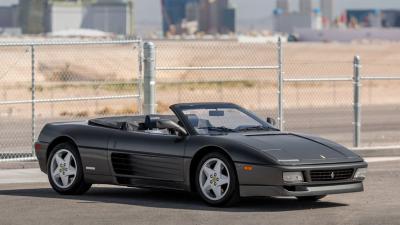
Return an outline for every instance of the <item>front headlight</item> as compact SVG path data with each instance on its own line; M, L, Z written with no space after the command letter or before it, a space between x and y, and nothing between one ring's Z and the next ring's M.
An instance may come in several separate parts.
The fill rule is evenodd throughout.
M303 173L301 172L283 172L283 181L287 183L299 183L304 182Z
M364 180L366 178L367 172L367 168L358 168L356 171L355 176L354 174L354 179L359 180Z

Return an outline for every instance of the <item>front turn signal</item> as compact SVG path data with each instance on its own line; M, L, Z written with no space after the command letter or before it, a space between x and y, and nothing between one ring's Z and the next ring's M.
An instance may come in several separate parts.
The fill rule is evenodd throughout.
M242 168L246 171L251 171L254 169L252 168L254 167L247 165Z

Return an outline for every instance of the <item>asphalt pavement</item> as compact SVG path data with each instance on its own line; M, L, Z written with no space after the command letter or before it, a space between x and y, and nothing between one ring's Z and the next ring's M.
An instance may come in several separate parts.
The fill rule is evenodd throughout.
M196 195L183 192L141 189L102 185L95 185L87 194L80 196L64 196L56 194L50 187L46 180L46 176L34 169L0 170L0 225L19 224L52 224L81 224L161 224L165 225L172 224L198 225L203 224L255 225L266 224L270 225L281 224L295 224L320 225L324 224L369 225L400 225L400 158L391 158L368 158L369 170L364 192L329 196L318 202L300 202L293 198L244 198L237 206L226 208L216 208L205 205Z

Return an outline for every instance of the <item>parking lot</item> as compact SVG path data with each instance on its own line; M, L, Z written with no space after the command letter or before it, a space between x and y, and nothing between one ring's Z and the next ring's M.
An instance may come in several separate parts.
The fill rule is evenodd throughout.
M61 196L55 193L45 181L45 177L33 169L27 170L33 174L27 174L28 179L17 185L18 180L5 180L1 177L9 178L4 170L0 171L0 225L17 224L176 224L243 224L247 225L256 224L332 224L393 225L400 224L400 159L394 159L370 158L368 178L365 183L365 192L359 193L329 196L319 202L300 202L291 198L250 198L244 199L237 206L228 208L214 208L206 206L196 195L181 192L141 189L98 185L82 196ZM20 175L24 171L19 169L16 174Z

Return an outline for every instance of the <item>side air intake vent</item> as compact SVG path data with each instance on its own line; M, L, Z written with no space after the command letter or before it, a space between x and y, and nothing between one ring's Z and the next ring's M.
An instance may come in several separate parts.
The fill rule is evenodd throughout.
M112 153L111 156L112 165L115 172L115 173L119 174L130 175L134 175L133 160L130 154L120 153Z
M137 177L157 179L177 181L183 180L183 173L181 161L181 158L175 157L158 156L138 154L134 154L117 152L113 152L111 155L111 160L114 171L117 175L132 176Z

